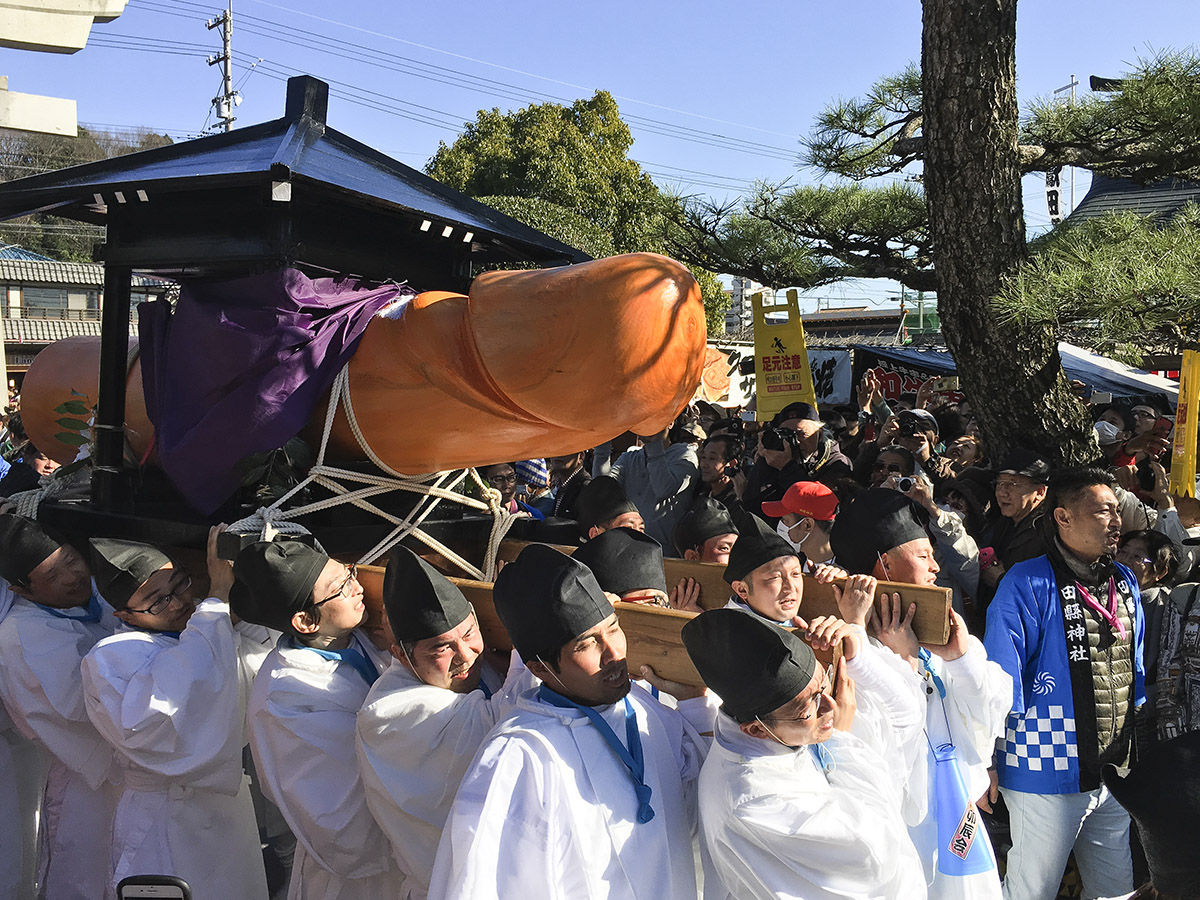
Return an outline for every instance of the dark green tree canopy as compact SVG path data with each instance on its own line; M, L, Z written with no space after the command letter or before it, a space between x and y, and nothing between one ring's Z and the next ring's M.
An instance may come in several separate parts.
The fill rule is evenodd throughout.
M639 251L665 253L664 196L638 163L628 157L634 139L610 93L599 90L590 100L579 100L568 106L552 103L536 104L516 111L482 110L453 144L441 144L425 169L430 176L596 257ZM721 331L727 299L713 272L695 266L692 271L702 289L710 332Z
M899 74L881 79L864 97L833 101L819 116L802 146L801 162L836 181L829 185L799 186L760 184L740 202L719 204L697 197L675 197L664 220L668 251L689 263L751 278L773 286L814 287L844 278L887 277L915 290L937 290L921 169L924 151L921 71L912 65ZM1128 218L1105 225L1090 224L1078 234L1069 222L1030 245L1031 263L997 299L1002 322L1037 324L1130 359L1138 346L1158 351L1197 338L1176 314L1200 306L1200 236L1194 216L1180 216L1168 223L1134 223ZM1037 100L1020 121L1017 164L1023 173L1053 171L1067 164L1148 184L1169 176L1200 181L1200 58L1186 52L1162 52L1141 61L1108 92L1088 94L1074 104L1048 99ZM1141 270L1129 248L1136 246L1162 269L1155 274L1121 267L1122 262ZM1132 306L1142 317L1111 311ZM866 181L889 179L883 186Z
M612 236L614 250L619 253L644 248L649 224L656 212L658 188L637 163L627 157L634 139L610 93L599 91L589 100L578 100L569 107L551 103L536 104L513 112L482 110L452 145L441 144L425 169L429 175L473 197L496 196L535 198L578 213Z
M1115 213L1078 224L1069 223L1031 242L1031 260L1006 284L996 301L999 322L1004 325L1038 326L1136 366L1142 365L1145 353L1171 353L1200 342L1200 206L1192 202L1166 224L1132 213Z

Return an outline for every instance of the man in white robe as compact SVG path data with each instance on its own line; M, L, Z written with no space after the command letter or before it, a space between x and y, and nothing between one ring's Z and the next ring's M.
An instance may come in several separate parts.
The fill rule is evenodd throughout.
M253 544L241 551L234 565L236 580L231 596L233 611L242 619L279 630L284 635L262 665L252 691L248 710L251 749L265 796L277 805L297 841L288 893L289 900L390 900L402 896L403 877L393 862L390 845L370 813L359 773L355 748L355 720L371 686L386 666L386 657L359 628L366 616L362 588L351 569L299 541L283 539Z
M900 595L892 595L871 616L871 629L881 641L922 676L925 702L925 736L911 772L904 809L911 837L923 863L930 900L1001 900L1001 885L986 829L973 804L989 787L988 771L997 739L1003 736L1012 694L1012 679L998 664L989 661L981 642L969 636L965 622L957 612L951 611L951 638L946 646L919 645L911 627L912 608L903 616ZM831 539L839 560L859 580L869 576L873 595L875 578L933 587L939 569L926 528L927 511L907 496L891 489L872 489L859 494L838 517ZM963 783L962 804L945 811L938 807L938 756L942 756L943 777L955 777L946 769L952 766ZM842 614L856 625L866 626L871 604L842 603ZM938 827L953 837L942 841Z
M856 660L869 666L877 661L860 652L860 635L843 623L823 636L843 640L844 655L837 667L833 686L801 637L742 610L720 609L703 613L682 628L684 644L706 683L723 698L713 743L699 781L699 808L705 867L705 896L710 898L832 900L845 897L922 899L927 895L920 863L904 826L901 810L906 764L888 752L888 748L850 733L856 713L856 687L850 675ZM897 730L896 742L903 744L919 737L921 711L912 693L902 688L890 699L897 705L887 727Z
M405 900L425 900L437 848L452 800L484 737L511 706L513 686L533 680L515 657L506 682L487 658L476 614L457 586L405 547L393 549L384 579L383 600L394 639L391 664L371 688L357 720L357 754L368 806L389 840L396 864L405 873Z
M242 765L244 698L239 686L236 644L227 598L232 579L231 565L216 557L217 528L211 529L208 544L209 597L196 604L191 592L191 576L156 548L135 542L92 538L99 587L123 625L116 634L97 643L83 660L82 673L88 716L116 752L124 772L123 789L111 833L113 869L112 886L132 874L168 874L187 880L194 900L265 900L267 893L253 807Z
M40 895L47 900L93 900L104 895L111 872L108 841L119 794L120 771L113 752L86 715L79 663L96 642L112 633L116 624L111 608L97 593L83 557L73 547L46 534L37 523L23 517L0 514L0 575L11 585L12 603L0 626L0 696L19 733L43 749L48 763L38 837L38 879Z
M46 755L36 743L19 732L4 706L0 702L0 897L10 897L16 900L33 900L36 886L37 822L41 796L45 789L46 773ZM15 598L6 581L0 580L0 622L6 616Z
M692 835L694 816L693 787L707 746L697 732L711 730L712 709L703 698L681 700L679 710L664 706L630 681L625 655L625 637L609 602L588 568L545 545L532 544L498 574L494 590L495 606L520 656L543 685L520 694L510 715L486 739L455 797L439 846L429 893L431 900L575 898L695 900L696 890ZM692 714L701 729L684 717Z
M861 651L852 663L851 677L857 682L857 708L853 729L856 735L886 752L888 756L914 761L924 757L924 744L916 741L898 742L894 718L896 711L920 705L923 684L915 674L915 668L877 641L869 640L864 627L865 613L875 600L876 582L872 578L852 577L841 587L833 587L843 619L831 615L805 619L802 601L806 578L827 582L845 572L830 566L820 566L812 576L805 576L806 556L755 516L744 520L740 537L731 552L723 576L735 593L725 608L745 611L780 627L796 627L806 634L816 650L829 650L844 631L843 623L852 625Z

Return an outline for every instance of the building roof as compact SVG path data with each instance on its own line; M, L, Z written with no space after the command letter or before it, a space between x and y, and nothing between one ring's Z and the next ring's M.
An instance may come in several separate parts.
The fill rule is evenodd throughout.
M1110 177L1094 173L1089 191L1068 218L1068 221L1079 222L1099 217L1108 213L1129 211L1168 221L1188 202L1200 202L1200 184L1172 178L1148 185L1139 185L1128 179Z
M469 279L472 268L498 263L554 265L588 260L588 255L495 210L327 126L328 85L307 75L289 79L284 117L242 129L0 184L0 220L40 211L108 227L105 261L149 272L238 275L284 264L382 279L410 280L419 288L446 288Z
M831 322L856 321L892 320L898 322L905 311L911 314L912 310L903 310L899 307L883 309L849 308L832 308L809 313L802 313L802 319L806 326Z
M1107 391L1118 397L1140 396L1155 393L1163 395L1173 405L1177 402L1179 383L1140 369L1133 368L1065 342L1059 342L1058 346L1064 370L1068 378L1081 381L1094 390ZM879 357L941 375L953 375L956 371L956 364L948 349L939 347L898 347L868 346L861 342L855 346L870 351Z
M0 256L0 283L52 284L73 285L99 288L104 285L104 265L96 263L62 262L43 257L39 259L7 259ZM169 284L168 280L134 272L131 283L134 288L164 288Z
M5 346L10 347L17 344L48 344L60 339L77 336L101 336L101 324L99 320L47 319L4 318L2 323ZM136 322L131 322L130 329L131 336L137 336Z
M26 249L14 244L4 244L0 243L0 260L35 260L52 261L52 258Z

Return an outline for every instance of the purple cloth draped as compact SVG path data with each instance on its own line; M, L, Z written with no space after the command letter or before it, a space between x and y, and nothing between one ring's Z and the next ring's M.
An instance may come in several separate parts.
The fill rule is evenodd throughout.
M163 300L139 306L140 349L146 407L155 429L159 464L192 507L209 516L235 492L242 480L236 464L246 456L280 447L299 432L350 356L372 317L391 301L416 296L408 286L368 285L349 278L310 279L294 269L232 280L185 282L174 315Z

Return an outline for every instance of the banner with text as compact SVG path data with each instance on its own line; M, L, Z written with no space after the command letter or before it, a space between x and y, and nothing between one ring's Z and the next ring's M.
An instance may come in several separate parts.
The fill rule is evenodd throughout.
M752 295L755 343L756 395L757 399L756 418L760 421L767 421L791 402L802 401L817 405L798 300L798 290L787 290L785 304L767 304L765 291ZM768 321L767 315L780 316L784 317L776 321Z
M1200 402L1200 351L1187 350L1182 353L1182 360L1169 483L1169 491L1175 496L1196 497L1195 480L1197 453L1197 407Z
M707 346L705 368L695 399L708 401L729 407L745 407L755 395L758 365L752 344L723 345L714 340ZM808 350L809 368L818 406L852 403L852 367L850 350Z

